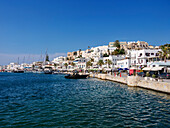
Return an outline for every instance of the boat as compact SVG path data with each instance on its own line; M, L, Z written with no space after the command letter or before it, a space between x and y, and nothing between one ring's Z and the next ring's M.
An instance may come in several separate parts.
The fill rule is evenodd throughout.
M45 67L44 72L44 74L52 74L53 72L51 67Z
M24 73L24 70L14 70L13 73Z
M64 77L67 79L84 79L88 77L88 75L84 75L74 74L73 75L69 74L68 75Z

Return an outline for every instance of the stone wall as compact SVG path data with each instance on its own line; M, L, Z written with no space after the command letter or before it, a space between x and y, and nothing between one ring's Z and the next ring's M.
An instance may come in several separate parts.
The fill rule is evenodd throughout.
M104 74L90 74L90 77L93 77L98 78L104 80L110 80L112 81L121 83L126 84L129 86L136 87L140 87L154 90L163 92L170 93L170 83L166 82L155 81L147 80L140 80L140 77L138 76L132 76L122 77L110 75Z
M151 81L149 80L140 80L137 85L139 87L147 88L150 89L159 91L163 92L170 93L170 83L166 82Z

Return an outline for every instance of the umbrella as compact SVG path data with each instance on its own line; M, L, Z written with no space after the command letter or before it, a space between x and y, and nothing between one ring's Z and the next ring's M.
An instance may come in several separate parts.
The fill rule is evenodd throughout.
M122 68L119 68L118 71L123 70Z
M128 68L124 68L124 70L130 70Z

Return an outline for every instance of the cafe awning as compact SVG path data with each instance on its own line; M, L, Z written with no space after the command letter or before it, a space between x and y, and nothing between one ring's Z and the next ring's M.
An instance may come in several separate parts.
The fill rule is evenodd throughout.
M146 67L141 70L148 71L158 71L163 69L163 67Z
M152 66L151 71L158 71L163 69L163 67L153 67Z
M151 69L151 67L146 67L141 70L147 71L150 71Z

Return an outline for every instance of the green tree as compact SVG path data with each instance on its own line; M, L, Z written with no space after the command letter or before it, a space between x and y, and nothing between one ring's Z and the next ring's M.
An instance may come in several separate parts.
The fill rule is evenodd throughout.
M116 40L114 44L114 47L118 47L116 48L120 49L120 44L119 40Z
M106 64L111 65L112 63L113 62L109 59L107 59L106 62Z
M113 55L118 55L119 53L119 49L117 49L113 51L112 54Z
M71 66L73 66L74 68L75 65L74 61L73 63L72 61Z
M109 54L108 56L106 52L104 55L103 53L103 57L109 57Z
M125 54L125 50L123 49L119 49L119 54Z
M104 64L103 60L99 60L97 64L100 66L102 66Z
M166 45L161 45L160 47L162 51L160 52L159 53L161 58L163 58L166 63L166 59L169 58L170 53L170 49L169 44L164 44Z
M92 66L92 65L91 61L87 61L89 62L86 62L86 67L88 67Z
M68 64L66 62L64 65L66 68L67 69Z
M94 62L94 59L92 58L89 60L92 62Z
M34 63L32 66L32 69L36 68L35 67Z
M55 69L57 65L55 62L54 65Z
M113 62L109 59L106 60L107 67L111 67L110 66L112 63Z

